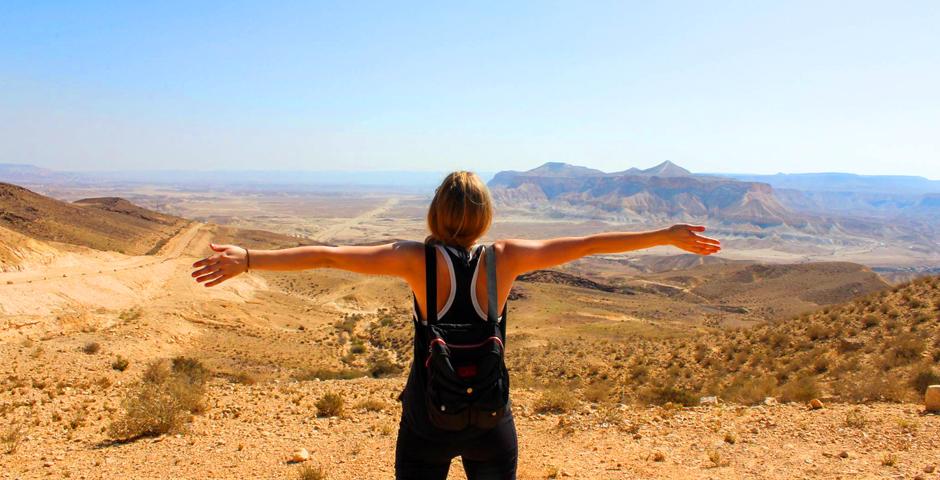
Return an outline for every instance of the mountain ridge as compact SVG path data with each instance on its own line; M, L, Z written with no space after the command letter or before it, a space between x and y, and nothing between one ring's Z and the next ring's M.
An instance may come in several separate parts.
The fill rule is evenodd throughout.
M672 162L667 161L648 169L642 170L634 168L618 172L607 173L567 164L550 163L525 172L506 171L497 173L488 184L497 202L512 205L525 205L536 208L546 202L562 208L569 207L576 209L587 207L600 214L623 214L629 217L659 217L671 219L717 219L724 222L752 224L762 228L777 225L806 223L778 201L770 184L696 175Z

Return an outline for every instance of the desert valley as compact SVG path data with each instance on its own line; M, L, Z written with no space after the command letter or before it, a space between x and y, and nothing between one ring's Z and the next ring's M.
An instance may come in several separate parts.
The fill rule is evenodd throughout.
M652 168L606 172L562 163L492 174L488 184L497 202L497 220L485 241L652 229L679 222L704 223L725 248L718 256L700 257L665 248L588 258L518 277L510 298L507 350L520 443L520 479L734 478L940 478L939 416L924 409L924 390L940 381L940 182L918 178L812 174L773 176L696 174L667 161ZM105 178L18 165L0 166L0 478L215 478L344 479L391 478L402 388L412 352L411 292L400 280L327 270L286 273L253 272L208 290L190 278L192 262L207 255L209 242L267 248L307 245L373 244L426 237L425 216L433 185L298 184L279 180L198 182ZM449 478L466 478L456 461Z

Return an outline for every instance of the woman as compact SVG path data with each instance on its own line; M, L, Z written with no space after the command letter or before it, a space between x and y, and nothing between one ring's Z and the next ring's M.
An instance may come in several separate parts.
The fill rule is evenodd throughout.
M433 418L437 413L437 404L427 401L429 374L434 343L447 346L440 337L428 343L428 325L468 324L473 325L498 324L502 332L489 337L501 357L501 348L505 335L506 303L514 279L525 272L552 267L589 255L622 252L662 245L671 245L696 254L707 255L720 251L719 241L698 234L706 229L700 226L676 225L666 229L639 233L608 233L544 240L498 239L487 250L475 244L490 228L493 215L492 200L484 183L474 173L462 171L449 174L436 190L426 218L430 232L425 242L403 241L377 246L313 246L274 250L252 250L230 245L210 245L215 254L194 264L193 278L208 287L217 285L250 269L283 271L319 268L335 268L366 274L394 275L407 282L414 294L415 356L402 398L403 409L396 449L396 479L445 479L453 457L460 456L469 479L515 478L517 455L516 432L507 400L505 411L493 412L494 423L485 427L471 426L458 430L440 428ZM429 296L435 309L428 320ZM477 275L481 267L489 275ZM488 314L480 307L488 305ZM505 383L508 398L508 376Z

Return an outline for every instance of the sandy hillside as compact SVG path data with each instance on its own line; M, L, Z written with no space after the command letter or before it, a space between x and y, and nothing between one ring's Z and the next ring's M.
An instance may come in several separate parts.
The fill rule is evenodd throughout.
M324 272L319 286L290 293L291 276L240 278L212 291L197 286L187 277L188 266L213 232L210 227L194 225L168 242L161 254L151 257L115 257L106 262L92 255L81 275L36 277L24 272L3 274L0 284L5 324L0 356L5 376L0 401L5 439L19 438L14 453L0 455L3 478L297 478L300 466L285 462L295 448L308 448L313 458L304 464L321 466L330 478L390 478L398 409L394 399L404 380L395 374L386 379L320 380L302 372L320 368L341 371L363 361L339 362L356 340L373 332L366 319L347 332L336 325L351 310L379 313L380 304L406 305L407 298L395 293L384 302L369 301L390 290L383 279L367 279L338 272ZM923 415L916 404L831 405L813 412L802 404L774 406L649 407L580 398L553 403L542 388L520 384L513 394L521 439L520 478L913 478L940 461L932 433L940 427L940 417ZM176 434L146 437L127 443L113 443L108 426L123 415L122 401L154 360L182 355L200 358L213 373L206 386L203 408ZM341 394L345 406L338 417L318 417L317 401L329 392ZM29 292L59 299L52 314L44 303L18 300ZM96 285L86 297L73 292L92 281ZM119 356L130 361L124 372L113 368ZM407 321L403 310L395 310L395 321ZM34 323L16 327L10 323L28 319ZM463 478L456 463L451 478ZM107 284L115 287L110 294L101 293Z
M210 290L195 284L189 276L191 263L207 253L209 239L258 247L296 245L298 238L191 222L142 256L7 235L0 252L30 250L33 260L0 275L0 443L0 478L299 478L304 466L335 479L391 478L399 406L396 402L410 358L409 291L400 281L329 270L289 274L250 274ZM580 277L522 282L511 305L508 351L514 382L513 400L520 436L520 478L929 478L940 478L936 437L940 416L925 415L909 380L933 381L940 343L936 332L940 279L927 279L764 327L729 331L679 318L690 303L656 292L623 293L636 285L592 286ZM852 369L865 368L877 388L864 391L895 402L840 394L860 384ZM753 275L746 284L763 283L777 271L734 266ZM713 393L736 402L698 407L698 397ZM297 448L306 448L312 457L299 465L286 461ZM661 282L685 283L681 269L662 274ZM826 408L811 410L806 406L807 394L821 398ZM853 266L832 273L857 278ZM764 395L794 402L764 404ZM456 461L450 478L464 478Z

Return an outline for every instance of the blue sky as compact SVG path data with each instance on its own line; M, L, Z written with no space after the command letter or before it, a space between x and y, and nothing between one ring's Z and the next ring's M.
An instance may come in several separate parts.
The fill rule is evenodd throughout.
M697 172L778 172L845 171L872 174L910 174L940 177L940 1L878 2L362 2L5 2L0 3L0 163L27 163L58 169L325 169L476 170L527 169L547 161L563 161L612 171L634 166L647 167L668 159Z

